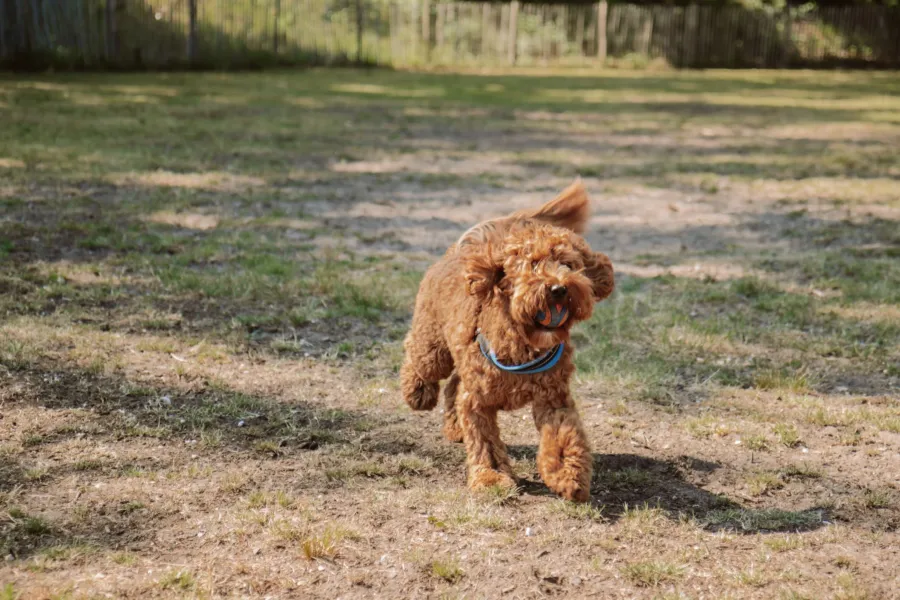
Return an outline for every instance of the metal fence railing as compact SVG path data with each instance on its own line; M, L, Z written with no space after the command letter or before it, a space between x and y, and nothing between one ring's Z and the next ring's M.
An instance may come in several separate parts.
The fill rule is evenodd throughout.
M625 61L635 66L658 60L677 67L830 67L835 66L900 67L900 8L875 5L815 7L811 4L780 9L716 5L677 6L597 2L593 4L543 4L511 2L441 2L434 0L0 0L0 64L15 67L127 68L236 67L271 64L363 62L388 65L463 64L597 64L607 61Z

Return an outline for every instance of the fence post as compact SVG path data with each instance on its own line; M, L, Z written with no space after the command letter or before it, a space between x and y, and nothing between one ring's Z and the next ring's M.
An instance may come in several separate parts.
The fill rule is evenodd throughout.
M490 27L490 11L491 5L485 2L482 6L481 39L480 49L481 55L481 60L484 61L487 57L489 48L488 45L488 34Z
M597 43L597 57L601 64L605 63L607 56L607 30L608 4L607 0L602 0L598 5Z
M189 25L187 45L187 60L190 65L194 65L196 61L197 51L196 24L197 18L197 0L188 0L189 21Z
M276 55L276 61L279 47L279 25L281 9L281 0L275 0L274 13L274 23L273 46L273 54Z
M575 36L576 38L575 42L578 49L578 54L580 58L584 58L584 18L585 8L581 6L578 6L574 8L577 11L576 16Z
M682 53L684 64L680 66L689 68L695 66L696 42L697 33L699 22L699 9L697 4L692 4L687 7L685 22L685 33L683 43L684 45Z
M653 30L653 14L652 9L647 9L646 14L646 19L644 22L642 33L642 52L648 59L651 58L651 45Z
M782 46L781 67L785 68L789 66L792 58L792 18L790 8L790 4L786 1L783 11L783 33Z
M0 62L9 54L11 54L7 44L6 31L7 22L12 20L9 15L11 14L11 8L6 4L6 0L0 0Z
M15 13L17 18L12 21L14 23L18 22L18 44L14 51L27 55L32 51L29 33L29 29L25 7L23 0L16 0ZM14 33L16 29L14 26L12 30Z
M431 18L431 8L429 0L423 0L422 4L421 27L421 36L424 42L425 50L424 56L426 62L430 62L431 58L431 34L430 30Z
M512 1L510 7L508 50L508 60L511 65L515 65L517 57L517 26L519 3L517 0Z
M118 50L117 27L116 16L118 0L106 0L105 21L105 26L106 44L105 51L107 64L111 64L116 61Z
M357 64L362 64L363 48L363 4L362 0L356 0L356 16L357 40L356 38L357 46L357 56L356 60Z

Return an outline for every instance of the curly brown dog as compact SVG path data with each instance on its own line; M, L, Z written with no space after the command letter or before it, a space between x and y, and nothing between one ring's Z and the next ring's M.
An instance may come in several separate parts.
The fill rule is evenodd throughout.
M405 341L405 360L400 373L404 400L415 410L431 410L438 402L440 380L450 377L445 388L444 435L451 441L465 441L469 487L473 489L491 485L515 486L514 476L498 426L497 411L514 410L531 403L535 425L541 435L536 467L547 486L567 500L588 501L593 462L590 447L569 391L569 380L574 370L569 332L573 324L591 316L594 303L607 297L614 288L613 266L606 255L593 251L581 236L588 217L588 197L578 180L557 197L540 208L481 223L465 233L425 275L418 292L411 330Z

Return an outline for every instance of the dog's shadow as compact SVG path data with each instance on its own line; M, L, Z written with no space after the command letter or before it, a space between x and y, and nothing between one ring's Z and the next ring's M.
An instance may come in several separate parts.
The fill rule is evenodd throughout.
M629 510L642 507L657 508L674 520L686 517L695 519L709 529L732 529L745 532L816 529L825 523L825 511L818 509L796 511L780 511L747 509L723 495L708 492L690 481L689 477L699 480L721 468L720 464L686 456L670 460L663 460L632 454L605 454L595 453L591 505L601 509L603 517L610 522L616 522ZM520 479L519 486L524 494L555 496L534 472L532 477ZM537 452L536 446L509 446L509 456L518 460L535 460Z

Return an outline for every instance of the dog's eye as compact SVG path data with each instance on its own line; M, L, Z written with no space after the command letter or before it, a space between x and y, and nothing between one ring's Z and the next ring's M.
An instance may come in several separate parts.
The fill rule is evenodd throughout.
M534 259L531 263L532 268L535 269L537 268L540 262L541 261L535 260Z

